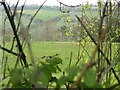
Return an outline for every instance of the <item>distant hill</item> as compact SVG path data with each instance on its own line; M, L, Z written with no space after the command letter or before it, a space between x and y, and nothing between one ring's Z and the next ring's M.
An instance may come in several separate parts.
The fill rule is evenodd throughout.
M75 17L76 13L80 18L83 14L82 10L81 12L81 7L73 9L69 8L64 9L64 8L61 9L68 11L66 10L70 10L70 12L68 13L63 13L59 10L60 8L61 7L53 6L44 6L39 12L34 19L31 25L30 29L31 39L34 41L62 41L67 40L67 37L65 36L65 32L61 32L63 31L61 30L65 28L62 28L65 24L63 20L61 19L64 17L70 17L71 20L74 25L76 23L76 19ZM30 21L32 17L35 13L39 7L38 5L31 5L29 6L25 6L24 10L22 15L21 26L20 25L21 28L18 33L20 34L18 35L22 35L22 32L21 31L25 29L21 29L27 26ZM87 15L93 18L98 16L98 13L95 6L94 9L91 10L86 12ZM9 22L7 19L6 26L6 31L7 37L10 38L12 37L11 26L10 27ZM18 16L14 19L17 20L14 22L18 23L19 18L18 18L21 11L21 7L19 6L17 9ZM7 39L10 40L12 39Z

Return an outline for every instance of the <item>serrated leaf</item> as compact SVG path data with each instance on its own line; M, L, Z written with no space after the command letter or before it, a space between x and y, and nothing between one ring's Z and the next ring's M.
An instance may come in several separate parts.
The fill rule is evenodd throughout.
M71 81L74 79L75 75L77 75L77 74L79 71L80 70L76 67L71 67L66 69L67 75L68 80Z
M96 83L96 75L92 70L88 70L85 72L84 79L84 83L89 87L94 87Z
M58 57L52 57L54 58L47 59L46 62L52 64L52 65L56 65L62 63L62 60Z

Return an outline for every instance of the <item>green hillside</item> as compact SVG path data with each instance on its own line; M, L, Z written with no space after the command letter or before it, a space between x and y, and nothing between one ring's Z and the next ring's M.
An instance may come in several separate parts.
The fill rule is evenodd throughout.
M49 19L57 17L62 15L63 14L59 11L51 10L40 10L36 17L34 18L36 19L40 19L44 21L49 20ZM30 16L29 17L34 15L36 11L37 10L24 10L23 14L26 15ZM18 12L20 12L19 10Z

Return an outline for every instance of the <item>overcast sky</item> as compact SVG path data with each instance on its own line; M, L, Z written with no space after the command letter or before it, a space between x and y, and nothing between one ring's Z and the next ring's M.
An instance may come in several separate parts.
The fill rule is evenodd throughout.
M82 4L84 2L88 1L93 4L94 4L98 1L96 0L58 0L68 5L75 5ZM46 0L28 0L27 1L26 5L27 4L40 4ZM47 5L59 5L59 3L55 0L47 0L48 1L44 4ZM17 2L17 0L5 0L8 2L12 1L10 2L13 3ZM25 0L20 0L20 4L23 4Z
M90 4L96 4L97 3L97 1L101 1L101 0L59 0L59 1L64 3L68 5L78 5L78 4L82 4L85 3L86 1L89 1ZM42 4L45 0L27 0L27 3L26 4L39 4L39 5ZM47 2L45 3L45 5L56 5L59 6L59 3L56 0L47 0ZM18 1L17 0L6 0L7 2L10 2L11 1L12 4ZM22 5L24 3L25 0L20 0L20 2L19 5ZM106 0L102 0L102 1L106 1ZM116 1L120 1L120 0L116 0ZM115 1L115 0L114 0Z

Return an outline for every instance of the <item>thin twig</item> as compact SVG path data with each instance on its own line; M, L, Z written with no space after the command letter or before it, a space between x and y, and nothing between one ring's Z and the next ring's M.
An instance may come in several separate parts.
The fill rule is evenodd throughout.
M76 6L70 5L68 5L63 3L58 0L57 0L59 3L65 6L70 7L80 7L81 5L82 4L74 5Z
M69 67L71 66L72 58L73 52L71 52L70 55Z
M4 62L4 67L3 78L5 77L6 69L8 58L6 55L5 64Z
M19 52L21 57L23 61L25 66L27 67L27 62L26 57L24 53L21 45L20 40L18 36L16 30L17 32L16 27L13 17L12 17L8 8L5 2L0 3L2 4L5 10L8 17L10 23L13 30L13 32L17 42Z
M5 48L0 45L0 49L2 49L3 50L16 56L20 56L18 54L12 51Z
M18 4L19 4L19 0L18 0L16 5L15 6L13 13L13 17L15 17Z
M95 45L98 45L94 38L92 36L88 31L87 29L80 19L77 15L75 15L78 20L84 28L88 35ZM104 31L102 35L101 33L102 39L107 32L108 32L107 29L108 31L111 25L111 23L116 22L111 20L110 24L109 22L107 26L106 25L105 33ZM104 56L105 59L108 65L110 65L109 59L108 59L100 48L98 48L98 49L102 56ZM112 68L111 69L114 75L118 82L119 84L120 81L117 75L116 74L115 70ZM104 34L104 35L103 35L103 34Z
M43 3L38 9L31 19L28 25L27 29L28 31L30 27L32 22L39 11L43 6L47 0L45 0Z
M26 2L27 1L25 1L21 9L20 16L19 18L17 27L16 32L18 32L21 22L21 19L23 14L23 10L25 6ZM16 37L13 37L11 49L12 50L14 46L15 38ZM17 18L17 13L16 16Z

